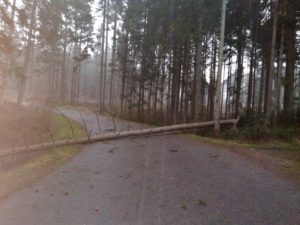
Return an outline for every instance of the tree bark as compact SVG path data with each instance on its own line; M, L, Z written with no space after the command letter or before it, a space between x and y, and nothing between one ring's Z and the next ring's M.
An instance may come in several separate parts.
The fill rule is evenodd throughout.
M106 84L107 76L107 70L108 66L107 68L108 52L108 40L109 24L109 20L107 16L106 22L107 20L106 24L106 28L105 31L106 29L105 45L105 49L104 66L104 72L103 76L104 75L103 82L104 86L103 84L103 109L105 112L106 108L106 86L107 82Z
M274 75L274 68L275 48L276 43L277 27L278 20L277 5L277 0L274 0L273 3L273 20L272 37L270 55L270 60L269 71L267 79L266 93L265 104L265 114L264 123L265 127L269 126L270 124L270 120L272 109L272 86Z
M279 50L278 63L277 72L275 80L275 98L274 113L274 117L273 122L276 126L276 119L280 111L280 107L281 89L282 72L283 64L283 59L284 41L284 34L285 32L284 27L282 24L281 30L280 45Z
M197 51L196 55L197 55L196 59L195 78L194 76L195 84L195 95L194 93L195 104L194 121L198 121L200 118L201 105L204 100L201 95L203 83L203 70L202 66L203 58L203 52L202 54L203 49L203 45L202 40L200 40L197 47Z
M221 104L220 106L221 90L221 86L223 62L224 44L225 31L226 13L226 5L227 1L225 0L223 0L222 9L221 25L220 40L219 52L218 61L218 67L217 78L216 89L214 109L214 121L215 119L214 130L217 135L220 131L221 127L220 120L221 114L220 110Z
M125 95L125 91L127 72L127 66L128 52L129 48L128 46L128 42L129 34L127 29L126 31L125 38L124 43L125 41L124 52L124 56L122 70L122 75L121 98L121 116L125 115L124 114Z
M105 33L106 21L107 1L109 0L104 0L103 12L102 17L103 17L102 26L101 45L100 71L100 75L99 94L99 110L102 114L103 111L103 109L104 101L103 103L104 89L104 64L105 44Z
M116 61L116 56L117 32L117 26L118 16L117 12L115 12L114 21L113 39L112 56L111 65L111 69L110 86L110 92L109 101L110 111L112 114L112 109L114 96L113 87L115 79Z
M17 102L18 105L22 105L23 99L24 98L27 75L29 68L30 56L30 52L32 48L32 40L34 27L35 23L36 13L37 4L37 0L33 0L33 4L32 9L30 20L28 35L25 51L25 53L23 65L23 74L22 74L20 79L18 91Z
M286 39L285 37L286 45L286 73L284 85L285 89L284 90L284 111L290 115L293 112L294 108L294 92L295 70L295 66L297 50L296 49L296 26L297 22L296 15L297 5L300 3L296 0L289 0L287 6L287 15L288 17L286 23Z
M238 65L237 71L236 86L236 90L235 107L235 116L237 119L240 115L241 93L241 89L243 74L243 46L244 44L242 39L241 38L238 42L237 55L237 67Z
M4 103L4 98L7 82L8 77L7 76L12 74L14 64L13 49L11 49L11 51L9 55L9 61L6 66L6 71L4 68L4 72L6 73L8 73L3 75L0 87L0 105L1 107ZM11 19L12 23L10 27L9 34L9 38L12 43L13 43L13 36L15 29L15 24L16 0L13 0L11 15Z

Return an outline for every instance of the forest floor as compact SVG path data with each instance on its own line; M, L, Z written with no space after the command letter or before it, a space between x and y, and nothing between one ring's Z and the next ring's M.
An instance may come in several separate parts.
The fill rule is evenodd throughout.
M50 130L55 139L64 139L72 137L73 133L69 127L68 122L61 116L45 110L41 110L24 107L20 107L12 103L7 102L0 110L0 151L3 149L33 144L40 143L42 138L44 142L51 140ZM69 146L58 149L53 149L41 152L34 152L30 153L6 156L2 156L0 159L0 199L5 198L17 191L31 184L35 181L48 174L56 168L64 163L78 153L80 147L76 146ZM70 120L76 136L82 136L84 133L84 129L78 123Z

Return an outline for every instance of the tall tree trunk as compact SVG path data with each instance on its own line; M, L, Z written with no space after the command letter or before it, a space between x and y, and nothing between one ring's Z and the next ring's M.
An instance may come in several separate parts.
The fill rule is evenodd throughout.
M184 107L183 120L186 124L188 122L189 118L189 111L190 93L190 83L191 65L192 60L191 57L191 45L190 41L187 42L186 51L185 64L184 75L185 82L184 93Z
M162 118L163 122L167 122L167 120L165 120L164 115L164 103L165 97L164 99L165 89L166 73L166 61L165 54L163 58L162 71L161 81L160 92L160 117ZM167 103L167 109L168 107L168 101Z
M138 119L141 120L143 119L144 113L145 95L145 77L147 69L147 65L145 53L143 53L142 56L141 70L139 84L139 88L138 105ZM142 51L144 52L145 50L143 49Z
M214 35L212 43L212 55L210 74L210 80L208 98L208 108L207 106L208 112L208 117L211 121L213 119L214 115L215 94L216 90L216 72L217 54L217 43L216 36Z
M297 7L297 5L299 9L299 2L296 0L289 0L287 6L287 15L288 17L286 23L286 36L285 40L286 44L286 75L284 84L284 111L289 114L293 113L294 107L293 103L294 97L294 89L295 71L296 53L297 55L296 44L296 34L297 16L296 18L297 12L296 14Z
M217 74L216 91L214 103L214 118L215 122L214 131L218 134L220 131L220 121L221 113L220 109L221 105L220 104L221 92L222 72L223 64L224 42L225 32L226 12L226 5L227 1L225 0L223 0L222 9L221 25L220 40L219 52L218 59L218 69Z
M159 87L161 79L160 78L161 74L161 70L163 58L163 54L164 55L162 51L163 51L161 45L159 49L158 62L157 67L155 71L156 72L155 81L155 90L153 102L153 109L154 107L153 114L153 119L156 120L157 120L157 113L158 101L159 95L158 97L159 91Z
M206 60L208 57L208 39L209 38L205 37L203 43L203 49L202 72L202 80L201 95L200 99L202 99L200 106L200 116L199 114L200 120L204 120L206 115L205 114L206 111L205 110L206 100L208 95L206 94L207 86L205 72L207 68L207 60Z
M255 27L253 28L252 29L252 44L250 56L250 70L248 84L247 104L247 110L248 112L252 110L253 108L252 102L253 92L253 78L255 71L255 64L256 40L256 33L254 30L256 29L256 25L252 25Z
M115 64L116 58L116 47L117 41L117 26L118 16L117 12L115 12L114 21L113 39L112 56L111 65L111 69L110 86L110 90L109 101L110 111L112 114L112 108L114 96L113 88L114 82L115 72L116 62Z
M227 119L229 117L230 107L230 95L231 79L231 75L228 75L228 77L226 83L227 90L226 91L226 96L225 111L225 118Z
M264 93L263 95L265 88L264 90L265 84L265 80L267 71L266 68L266 63L265 56L263 56L262 63L261 73L260 82L259 100L258 107L258 113L262 113L263 111Z
M103 103L104 89L104 64L105 46L105 34L106 20L107 12L106 14L107 8L107 1L109 0L104 0L103 13L102 18L103 16L102 27L101 43L101 47L100 72L100 77L99 92L100 96L99 97L99 111L102 113L104 109L103 110L104 101Z
M173 55L174 53L173 60L173 69L172 84L171 103L172 122L175 123L177 123L178 119L179 105L180 85L181 67L182 67L181 58L181 52L176 45Z
M253 76L253 83L252 98L252 108L254 112L256 108L256 94L257 90L256 92L257 83L256 78L257 80L257 49L255 49L255 53L254 54L255 56L254 61Z
M270 119L272 111L272 86L274 75L274 68L275 48L276 43L277 27L278 18L277 7L277 0L273 1L273 20L272 37L270 55L270 59L269 72L267 78L266 90L265 105L265 113L264 124L266 128L270 123Z
M125 44L124 51L124 56L122 70L122 75L121 92L121 116L125 115L124 114L125 95L125 92L127 72L128 68L127 68L128 50L129 50L128 43L129 34L127 29L126 28L125 41L124 39Z
M195 82L194 83L195 87L194 102L195 102L194 121L198 121L200 118L201 105L204 100L201 95L201 92L203 84L203 70L202 66L203 60L203 45L202 40L200 40L197 47L196 54L195 76L194 78Z
M243 74L243 56L244 50L243 52L244 44L243 38L240 38L238 42L237 55L237 64L238 68L237 69L236 86L236 90L235 107L235 116L237 119L240 115L241 93L241 89Z
M282 24L281 31L280 44L279 51L277 72L275 80L275 96L274 115L273 122L276 126L276 120L278 115L280 111L280 107L281 89L282 72L283 64L283 59L284 41L284 34L285 32L284 27Z
M0 106L2 106L4 102L5 93L7 82L8 74L12 74L14 63L13 49L11 49L11 51L9 55L9 61L6 66L6 70L4 70L6 74L3 75L0 88ZM13 36L15 28L15 24L16 0L13 0L13 2L11 12L11 19L12 23L9 30L9 38L12 44L13 42Z
M105 110L106 106L106 85L107 75L107 71L108 65L107 67L108 55L108 40L109 24L109 19L107 18L106 26L106 30L105 45L105 50L104 67L104 72L103 76L104 74L103 82L104 86L103 87L103 110Z
M61 73L60 75L61 63L61 52L57 47L56 50L58 55L56 61L56 69L55 80L56 78L55 85L55 99L58 100L60 99L61 81L60 83L61 80L60 77ZM33 56L32 58L34 58Z
M81 60L82 54L82 34L80 34L79 43L78 51L77 58L78 56L77 65L77 73L76 80L75 97L75 104L78 105L79 105L80 100L81 88L81 66L82 58Z
M168 75L168 84L167 101L167 112L166 119L168 124L170 124L172 122L173 118L173 110L172 112L173 107L172 105L173 101L172 90L173 86L172 82L174 74L173 76L173 72L174 70L173 68L171 69L170 67ZM173 60L174 60L174 56L172 53L170 57L171 58L170 61L172 64L173 65L174 65Z
M32 9L30 20L28 35L28 37L26 43L25 53L23 67L23 73L20 79L18 91L17 102L18 105L22 105L22 101L23 101L26 83L26 79L29 68L30 57L30 53L32 48L32 44L33 44L32 40L35 23L36 16L37 0L33 0L33 4Z
M66 68L67 50L67 31L68 27L67 23L68 23L66 20L63 30L64 35L63 40L63 52L61 68L61 82L60 95L60 99L63 103L65 101L66 87L66 76L67 76L66 72Z
M257 44L257 36L258 26L259 12L259 8L260 0L256 0L252 2L252 11L254 11L252 22L251 38L252 42L251 50L250 55L250 70L248 84L247 107L247 111L254 111L255 106L256 76L256 72Z
M155 76L155 75L154 71L151 75L150 81L148 94L147 107L147 121L150 122L151 118L151 101L153 94L153 86L154 80L153 80Z

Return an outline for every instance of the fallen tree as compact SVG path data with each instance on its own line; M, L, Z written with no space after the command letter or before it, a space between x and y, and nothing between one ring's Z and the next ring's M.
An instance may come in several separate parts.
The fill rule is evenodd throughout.
M37 145L30 145L18 147L14 147L0 151L0 156L5 156L15 154L20 154L29 152L38 151L54 148L62 147L68 145L87 144L104 141L118 139L148 135L176 131L206 127L214 126L216 121L210 121L208 122L204 122L194 123L175 125L160 127L137 130L128 131L124 132L122 131L104 135L97 135L93 136L89 135L86 137L74 139L62 140L57 141L53 140L52 142L36 144ZM222 125L232 125L235 129L239 119L232 119L230 120L221 120L220 123Z

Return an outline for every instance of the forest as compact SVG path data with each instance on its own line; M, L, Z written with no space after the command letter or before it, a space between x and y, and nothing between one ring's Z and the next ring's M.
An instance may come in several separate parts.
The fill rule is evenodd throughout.
M1 77L0 100L1 106L7 101L13 101L20 105L27 101L39 101L73 105L88 104L96 105L100 112L105 112L143 122L161 124L173 124L213 120L218 107L220 118L242 118L251 124L258 121L266 126L300 126L300 7L299 0L215 0L86 0L0 0L0 73ZM221 31L222 1L224 16L224 36Z
M0 0L0 225L155 225L300 225L300 0Z

